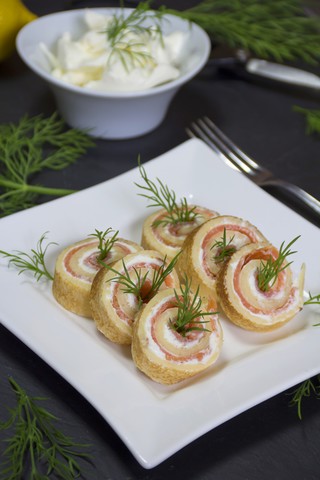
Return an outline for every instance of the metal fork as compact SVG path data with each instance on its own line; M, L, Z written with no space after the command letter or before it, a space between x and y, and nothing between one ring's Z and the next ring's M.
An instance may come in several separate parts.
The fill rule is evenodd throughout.
M203 117L193 122L186 131L190 138L200 138L211 148L215 151L220 158L228 165L237 170L243 173L259 186L272 186L279 187L289 192L299 199L303 205L307 206L320 217L320 201L299 187L284 180L275 177L272 172L261 166L248 156L238 147L207 117Z

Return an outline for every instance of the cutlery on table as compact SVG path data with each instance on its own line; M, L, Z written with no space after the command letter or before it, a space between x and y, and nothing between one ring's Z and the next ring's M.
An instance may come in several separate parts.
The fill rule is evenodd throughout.
M265 60L252 58L247 61L245 65L246 71L250 74L259 76L300 87L306 87L320 90L320 77L314 73L290 66L271 62Z
M203 117L193 122L186 130L187 134L192 138L200 138L229 166L243 173L260 187L269 187L267 186L277 187L286 192L295 198L299 199L302 205L307 207L320 218L320 201L296 185L279 178L275 177L273 173L267 169L261 166L247 155L229 138L207 117Z
M207 66L215 68L235 75L246 80L267 86L276 86L285 88L293 91L311 95L313 97L319 98L320 94L320 76L315 72L285 64L272 62L264 59L250 57L247 52L241 49L221 50L218 49L208 61Z

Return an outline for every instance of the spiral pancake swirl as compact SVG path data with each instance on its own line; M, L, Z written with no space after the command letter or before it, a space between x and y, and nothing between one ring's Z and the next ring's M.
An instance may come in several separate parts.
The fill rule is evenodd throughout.
M209 219L218 215L217 212L201 207L196 206L194 211L198 214L193 221L187 222L182 222L175 224L170 223L166 224L161 223L157 225L158 222L164 219L167 213L165 209L160 210L146 218L143 227L141 244L144 248L157 250L167 257L170 261L179 252L187 236L195 229ZM190 208L194 208L191 204Z
M164 384L173 384L195 375L207 368L215 362L220 352L223 336L217 314L213 314L205 317L208 322L203 329L188 332L183 336L172 329L172 325L177 315L177 303L174 290L169 289L158 293L140 312L137 318L133 329L132 352L133 359L137 367L154 381ZM213 304L207 309L213 312L217 305ZM179 296L181 291L176 290Z
M91 309L89 303L89 296L93 279L101 267L97 262L97 258L100 253L98 249L98 240L89 238L66 247L59 255L56 261L54 278L52 288L55 299L66 309L82 316L91 318ZM141 246L129 240L118 238L113 245L104 262L110 264L131 253L142 250Z
M186 239L183 245L182 252L178 258L177 267L178 273L181 278L185 273L191 281L193 285L200 285L200 295L204 298L208 300L216 296L215 288L217 275L225 261L219 259L219 255L221 248L219 242L225 234L227 248L235 251L247 244L267 241L262 233L253 225L247 221L235 216L223 215L210 219L192 232Z
M266 262L269 258L276 259L280 253L275 247L267 243L257 243L244 246L231 256L228 262L223 266L218 275L217 282L217 291L219 302L225 313L232 322L248 330L269 331L277 328L284 324L294 317L303 308L304 268L304 264L298 277L294 280L290 266L288 266L278 274L276 281L266 292L259 288L257 277L261 262Z
M118 279L115 271L124 274L126 269L132 281L136 284L138 284L137 271L141 279L147 274L146 280L142 287L143 291L142 294L147 298L148 289L150 288L154 274L162 267L165 258L158 252L150 250L142 250L142 251L125 257L124 261L120 260L113 265L114 272L105 268L100 270L93 282L90 297L90 303L92 312L97 328L110 340L116 343L123 344L131 344L132 340L132 327L134 323L136 315L141 307L135 294L126 292L126 288ZM174 269L166 278L158 290L173 288L178 285L178 276ZM169 263L166 260L165 265Z

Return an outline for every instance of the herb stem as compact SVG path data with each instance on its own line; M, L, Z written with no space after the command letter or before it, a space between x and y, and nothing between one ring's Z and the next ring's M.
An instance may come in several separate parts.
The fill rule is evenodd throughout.
M99 263L110 271L111 271L117 275L109 280L110 281L116 282L122 285L122 292L135 295L137 299L139 308L145 303L151 300L156 294L165 280L173 271L179 256L181 252L177 252L179 253L167 264L165 256L162 263L158 269L150 268L144 275L140 268L131 267L134 274L133 278L131 278L130 273L131 269L126 266L124 259L122 259L123 273L116 270L101 260L98 260Z
M20 184L6 179L0 178L0 186L6 187L15 190L16 192L20 192L27 193L25 192L40 194L59 196L63 196L71 194L76 192L76 190L56 188L46 187L39 185Z
M302 402L304 398L312 397L310 395L315 395L320 400L320 375L317 375L314 379L310 378L302 382L292 393L292 398L290 402L290 406L297 406L297 411L298 417L301 421L302 417Z
M311 295L310 291L309 293L309 297L305 302L304 300L304 305L319 305L320 303L320 294L315 295Z
M97 259L98 261L99 262L104 260L112 249L117 240L119 232L120 231L115 231L111 228L110 227L104 231L100 231L96 229L95 228L95 233L89 235L97 238L99 243L98 244L98 249L100 253ZM113 232L113 235L108 237L109 234L110 236Z
M215 45L226 45L234 49L243 49L262 58L272 58L279 62L296 60L298 59L314 65L318 64L320 51L319 34L319 17L307 16L302 2L298 0L271 0L258 2L254 0L203 0L195 6L179 11L161 6L159 10L163 13L176 15L199 25L206 30Z
M17 404L15 408L10 410L10 418L5 422L0 422L0 430L6 430L13 427L15 431L13 435L8 441L8 446L2 453L5 458L0 474L3 480L14 480L22 478L27 459L30 463L30 480L48 479L52 475L63 480L72 480L81 476L80 465L75 457L89 459L89 454L80 450L90 445L76 443L71 438L64 435L54 424L58 419L37 402L45 399L37 397L29 397L25 391L10 377L9 382L16 396ZM42 468L46 468L46 474L39 473Z
M226 228L224 228L223 233L221 239L215 241L210 250L215 249L217 249L215 254L213 258L214 259L216 263L221 263L223 262L233 254L236 250L236 249L232 244L234 238L234 234L227 242Z
M306 124L306 133L309 135L316 134L320 135L320 109L311 109L303 108L298 106L294 106L293 109L296 112L303 114L305 118Z
M127 16L123 15L123 11L118 15L114 15L111 22L103 33L106 33L109 42L112 50L108 61L110 61L114 55L119 58L124 68L128 72L135 67L142 67L148 64L154 67L155 61L152 52L148 47L147 40L158 37L162 42L162 32L161 28L162 12L150 10L150 5L151 1L147 0L139 3L135 9ZM153 24L148 26L143 23L151 18Z
M140 158L138 158L138 164L139 172L145 184L141 185L135 182L136 186L146 193L140 193L137 195L147 198L151 203L147 207L161 207L167 212L162 220L156 220L152 225L156 227L160 225L177 224L187 222L193 222L198 215L195 206L189 206L185 197L180 200L180 205L177 204L175 192L172 190L158 178L156 178L157 183L156 183L148 178L145 168L140 164Z
M88 148L94 145L87 133L77 129L68 129L64 122L58 118L56 113L45 119L42 115L33 117L24 116L17 124L0 124L0 217L5 216L20 210L33 206L36 202L38 195L65 196L75 191L59 188L52 188L36 184L34 176L44 170L62 170L76 161L79 156L84 154Z
M32 272L37 281L43 276L52 281L53 277L47 268L46 263L46 255L48 248L52 245L56 245L56 242L49 242L46 246L43 244L46 239L46 232L40 238L37 244L36 248L31 249L30 253L18 251L15 251L12 253L7 252L0 249L0 254L5 258L9 259L8 265L10 266L10 263L18 269L20 274L28 270Z
M297 252L290 250L291 246L300 238L300 235L296 237L285 246L285 242L282 242L278 254L276 258L269 257L266 261L261 260L257 275L258 285L261 290L265 292L269 290L275 283L280 273L287 268L293 263L291 262L287 262L287 258L291 255Z
M199 285L194 294L191 290L191 282L185 275L184 284L181 285L181 295L174 290L176 301L176 306L178 311L177 316L174 320L170 319L169 324L171 328L184 337L191 331L211 332L210 329L205 328L204 324L211 322L204 319L204 316L213 315L218 312L206 312L202 311L202 300L199 294Z

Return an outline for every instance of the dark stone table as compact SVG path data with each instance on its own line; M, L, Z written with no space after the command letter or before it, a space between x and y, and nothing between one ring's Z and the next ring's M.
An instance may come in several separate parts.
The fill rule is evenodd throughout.
M160 480L164 479L225 480L286 480L318 480L320 476L320 405L314 396L304 401L302 421L298 419L296 409L288 406L291 396L284 392L252 408L203 436L152 470L146 470L141 467L111 428L82 396L35 354L5 328L0 325L0 420L7 418L6 408L14 405L15 399L6 378L10 375L33 396L47 397L46 406L58 417L62 419L64 431L78 441L91 443L92 463L82 463L86 478L101 480ZM182 88L175 98L163 124L154 131L142 137L125 141L96 140L97 146L75 164L60 172L43 172L35 177L35 182L65 188L82 189L111 178L133 167L132 160L139 151L144 162L163 153L188 139L184 129L191 121L203 115L209 116L248 153L279 176L298 184L316 197L320 198L320 176L319 137L306 135L304 118L292 110L294 105L310 108L319 108L319 99L315 96L279 87L256 83L219 69L214 64L204 69L196 78ZM26 113L33 115L43 113L47 116L55 110L54 100L47 86L22 63L17 55L0 64L0 122L16 122ZM28 0L24 2L39 15L76 6L99 5L103 2L80 2ZM319 226L318 220L296 205L292 206ZM167 1L169 5L178 8L179 1ZM0 441L5 435L0 432ZM105 5L116 4L105 1Z

